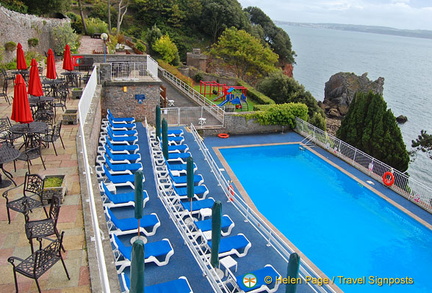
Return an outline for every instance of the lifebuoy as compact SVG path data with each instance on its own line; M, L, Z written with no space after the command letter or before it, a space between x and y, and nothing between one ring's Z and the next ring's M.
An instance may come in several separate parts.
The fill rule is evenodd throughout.
M225 133L219 133L218 136L220 138L228 138L229 136L229 134Z
M230 183L228 187L230 195L229 199L230 201L234 201L234 194L235 194L233 186L232 186Z
M387 186L392 186L394 183L395 179L393 173L392 173L388 171L383 174L382 179L383 183Z

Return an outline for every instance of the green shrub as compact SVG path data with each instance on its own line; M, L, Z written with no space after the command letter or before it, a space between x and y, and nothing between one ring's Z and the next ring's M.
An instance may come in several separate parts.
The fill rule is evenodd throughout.
M144 53L146 52L146 46L143 41L139 40L138 40L135 45L135 48L141 52Z
M63 24L65 25L61 26L54 27L52 33L54 41L54 50L57 55L62 55L64 48L66 44L69 44L72 52L75 52L79 46L79 37L74 31L69 24Z
M29 47L36 47L38 45L39 41L39 39L37 38L30 38L29 40L28 38L28 43Z
M264 125L281 125L288 126L293 129L295 128L295 118L298 117L306 121L308 117L308 109L306 105L301 103L286 103L284 104L280 104L268 105L262 106L264 110L247 115L248 118L256 119L259 124Z
M15 42L11 41L10 41L4 44L4 46L5 50L8 51L14 51L16 48L17 44Z
M269 105L271 104L275 104L275 102L270 98L257 90L253 87L251 86L247 83L241 80L238 80L238 84L247 88L248 88L248 92L247 94L248 98L259 104Z
M185 76L174 66L173 66L162 60L158 59L157 61L160 67L161 67L169 72L179 79L187 84L192 87L193 85L193 80L190 78Z
M88 35L91 35L95 33L108 33L108 24L98 18L88 18L84 21L86 22L87 32Z

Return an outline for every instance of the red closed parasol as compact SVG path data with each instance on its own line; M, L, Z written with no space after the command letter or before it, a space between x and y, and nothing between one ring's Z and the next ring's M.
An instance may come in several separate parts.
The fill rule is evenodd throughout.
M56 66L55 62L54 53L52 49L51 48L48 50L47 63L47 68L46 77L49 79L56 79L57 77L56 70Z
M20 43L18 43L17 46L17 69L20 70L24 70L28 68L27 64L26 63L24 52Z
M32 59L31 63L30 74L29 82L28 87L28 94L38 97L43 96L43 91L38 69L38 65L35 59Z
M63 61L63 69L67 70L68 71L73 71L74 69L74 65L73 67L72 61L70 49L70 46L67 44L66 44L64 52Z
M19 123L29 123L34 122L28 99L26 87L25 82L21 74L17 74L15 79L14 94L12 109L11 119Z

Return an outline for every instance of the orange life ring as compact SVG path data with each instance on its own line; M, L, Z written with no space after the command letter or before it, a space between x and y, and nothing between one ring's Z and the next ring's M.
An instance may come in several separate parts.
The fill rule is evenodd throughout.
M230 184L228 187L230 195L229 198L230 201L234 201L234 194L235 194L233 186Z
M228 138L229 136L229 134L225 133L219 133L217 136L220 138Z
M392 173L388 171L389 172L385 172L382 177L383 183L387 186L392 186L394 184L395 180L393 173Z

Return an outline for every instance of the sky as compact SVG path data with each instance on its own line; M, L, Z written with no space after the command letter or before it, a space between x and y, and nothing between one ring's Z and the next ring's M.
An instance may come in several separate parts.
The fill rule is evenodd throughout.
M243 7L254 6L259 8L273 20L293 22L322 23L334 23L363 25L384 26L402 29L421 29L432 30L432 0L237 0Z

